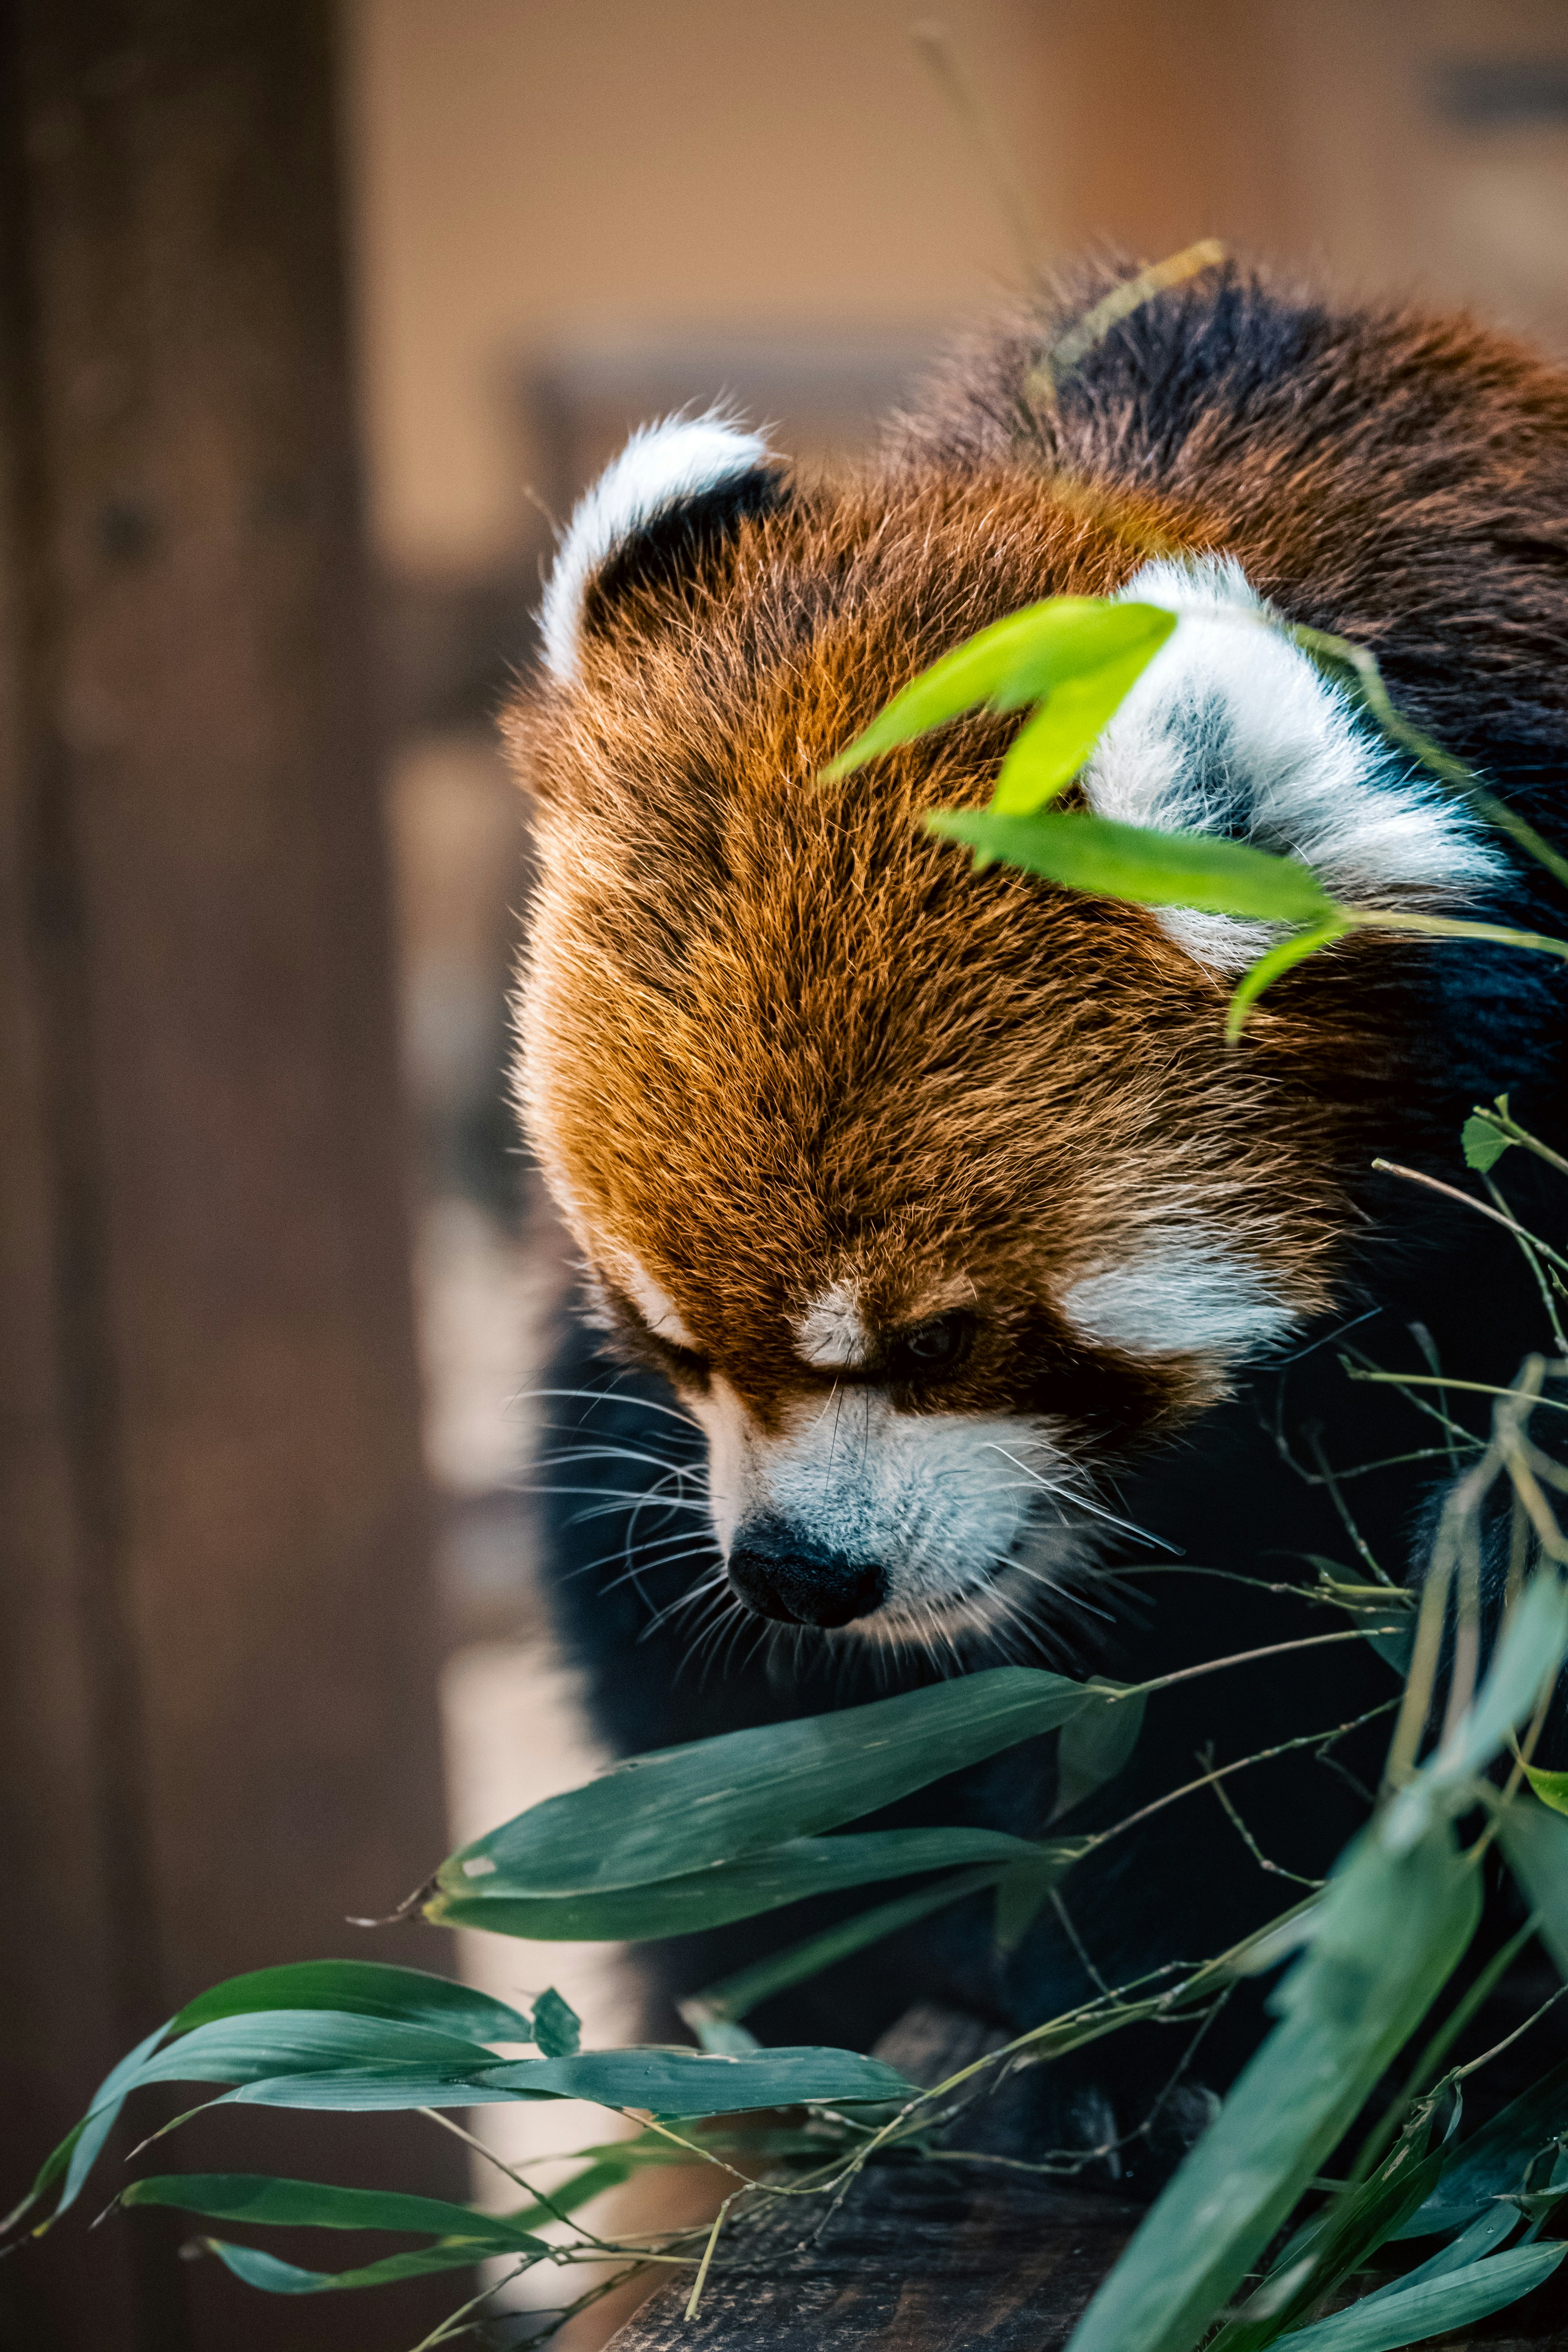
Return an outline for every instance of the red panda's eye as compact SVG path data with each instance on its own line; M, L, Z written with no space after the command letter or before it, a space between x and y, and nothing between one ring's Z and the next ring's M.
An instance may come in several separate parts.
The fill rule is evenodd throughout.
M893 1381L920 1381L952 1371L968 1353L974 1334L975 1319L968 1312L955 1311L907 1328L888 1340L882 1352L881 1370L884 1378Z

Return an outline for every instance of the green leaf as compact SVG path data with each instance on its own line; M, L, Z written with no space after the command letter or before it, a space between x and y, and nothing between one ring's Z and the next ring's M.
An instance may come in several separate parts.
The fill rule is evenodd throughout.
M1523 1764L1525 1778L1537 1798L1556 1812L1568 1815L1568 1772L1546 1770L1530 1764Z
M11 2228L64 2173L64 2185L49 2221L37 2226L48 2227L74 2202L116 2124L129 2091L144 2063L162 2042L169 2028L161 2027L146 2037L106 2076L97 2090L88 2112L45 2160L26 2200L5 2218L5 2227Z
M1524 1890L1531 1908L1540 1914L1540 1934L1563 1976L1568 1979L1568 1820L1532 1797L1520 1793L1503 1809L1499 1835L1509 1866Z
M343 2230L382 2230L463 2238L473 2242L499 2251L549 2251L534 2231L552 2217L537 2203L527 2210L528 2228L520 2217L483 2213L447 2200L385 2190L346 2188L298 2179L250 2174L151 2176L132 2182L120 2199L124 2205L172 2207L214 2219L280 2226L307 2226Z
M363 2289L398 2284L415 2277L471 2267L495 2251L470 2239L445 2241L426 2249L392 2255L376 2262L335 2273L308 2271L261 2250L205 2237L197 2242L222 2261L227 2269L246 2284L268 2293L295 2294Z
M167 2031L177 2034L218 2020L259 2011L317 2010L360 2014L433 2028L479 2042L532 2042L534 2032L529 2015L467 1984L417 1969L371 1961L326 1960L273 1967L232 1978L201 1994L178 2013Z
M1400 2238L1420 2237L1463 2228L1497 2198L1522 2190L1531 2163L1568 2129L1568 2063L1567 2060L1552 2069L1449 2154L1436 2189L1394 2234Z
M1004 1832L962 1828L901 1830L795 1840L748 1858L629 1887L586 1894L521 1899L489 1892L501 1879L488 1880L480 1895L442 1898L437 1912L442 1924L543 1940L637 1941L692 1933L784 1906L811 1896L969 1863L1056 1860L1057 1849L1037 1847Z
M990 859L999 859L1078 890L1139 903L1182 906L1247 918L1322 925L1341 919L1341 911L1301 862L1217 837L1157 831L1087 814L1051 813L1019 818L961 810L932 811L925 820L928 830L969 845Z
M1424 2133L1398 2145L1377 2172L1357 2189L1339 2195L1289 2242L1262 2285L1235 2318L1222 2327L1205 2352L1258 2352L1301 2321L1399 2229L1424 2200L1437 2179L1443 2161L1442 2150L1422 2154Z
M1434 1804L1468 1805L1479 1777L1505 1748L1515 1727L1532 1712L1542 1694L1555 1681L1568 1646L1568 1584L1549 1568L1536 1574L1508 1614L1489 1668L1473 1702L1436 1753L1389 1809L1385 1835L1392 1842L1417 1834Z
M532 2009L533 2042L546 2058L572 2055L579 2049L581 2039L581 2021L576 2013L553 1988L549 1988L534 2001Z
M449 2081L495 2065L495 2053L476 2042L388 2019L349 2012L281 2010L221 2019L199 2027L145 2059L129 2088L163 2081L249 2083L268 2077L360 2067L417 2068Z
M1033 813L1063 790L1087 763L1100 737L1157 648L1156 641L1143 644L1090 673L1061 684L1019 733L1005 757L990 806L995 814L1022 814Z
M1479 1875L1463 1862L1450 1823L1436 1817L1415 1844L1393 1852L1376 1821L1350 1847L1314 1912L1312 1939L1273 1998L1282 2021L1246 2067L1215 2121L1184 2162L1092 2302L1072 2339L1072 2352L1190 2352L1284 2221L1458 1963L1473 1932L1479 1912Z
M1060 596L1035 604L978 633L917 677L839 757L823 771L824 781L836 781L872 759L969 711L984 708L1001 714L1038 702L1065 684L1143 650L1139 669L1173 631L1176 617L1156 607L1128 602Z
M1461 1140L1466 1163L1471 1170L1487 1172L1512 1145L1512 1141L1485 1112L1478 1111L1468 1118L1461 1131Z
M570 2058L507 2063L491 2068L488 2080L496 2085L560 2097L587 2099L607 2106L645 2108L660 2116L700 2116L821 2102L907 2101L918 2095L914 2087L888 2064L858 2053L828 2048L781 2046L735 2053L704 2053L679 2047L648 2047L583 2053Z
M132 2051L99 2085L86 2116L46 2160L26 2201L7 2221L17 2220L64 2171L67 2179L53 2219L75 2201L116 2122L128 2090L141 2078L143 2063L165 2039L221 2020L262 2011L328 2010L430 2026L480 2040L529 2042L533 2033L527 2015L470 1987L427 1972L378 1962L330 1960L279 1966L228 1979L197 1997Z
M1279 2340L1291 2352L1402 2352L1402 2348L1470 2325L1523 2297L1551 2275L1568 2251L1568 2244L1537 2244L1498 2254L1384 2299L1381 2294Z
M442 1865L426 1916L441 1920L452 1897L491 1899L593 1894L667 1880L837 1827L968 1765L1062 1724L1088 1702L1090 1688L1037 1668L1001 1667L853 1708L721 1736L630 1760L583 1788L546 1801L462 1850Z
M363 2063L337 2068L315 2068L297 2073L268 2074L241 2084L212 2104L247 2105L305 2111L359 2113L397 2112L505 2103L544 2095L483 2081L479 2072L426 2069L415 2064L400 2067Z
M1226 1034L1227 1043L1237 1042L1251 1009L1267 988L1306 958L1345 936L1351 927L1339 917L1299 931L1265 952L1247 971L1234 992L1227 1011Z
M1385 2299L1434 2277L1446 2275L1489 2254L1518 2228L1521 2216L1520 2208L1509 2200L1492 2204L1438 2252L1404 2276L1362 2298L1363 2304ZM1408 2234L1402 2231L1390 2233L1394 2236Z
M1058 1792L1051 1817L1053 1821L1072 1810L1123 1769L1133 1753L1143 1722L1146 1694L1135 1689L1121 1696L1112 1685L1100 1685L1089 1703L1063 1727L1058 1748Z

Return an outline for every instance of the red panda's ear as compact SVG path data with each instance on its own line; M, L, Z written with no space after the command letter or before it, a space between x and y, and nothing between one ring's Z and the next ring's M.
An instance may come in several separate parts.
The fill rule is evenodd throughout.
M576 674L581 638L608 625L617 602L634 589L672 584L743 517L767 511L780 503L785 492L780 467L763 438L711 412L699 418L678 417L641 429L575 508L559 548L539 616L546 667L555 677L567 682Z
M1157 830L1208 833L1298 857L1311 866L1332 895L1350 900L1444 906L1483 895L1503 878L1505 865L1478 818L1391 744L1285 632L1232 559L1205 557L1149 563L1121 593L1176 613L1179 625L1149 664L1108 725L1082 780L1089 804L1102 815ZM1156 919L1196 960L1223 973L1242 971L1279 936L1275 928L1221 915L1169 908Z

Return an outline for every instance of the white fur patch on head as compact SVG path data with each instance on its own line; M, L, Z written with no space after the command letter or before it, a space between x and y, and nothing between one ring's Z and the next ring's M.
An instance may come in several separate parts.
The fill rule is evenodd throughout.
M546 666L557 678L568 682L576 673L578 628L583 601L590 581L617 546L685 499L709 492L767 462L771 453L763 436L744 432L717 410L695 418L677 416L637 430L623 451L576 505L560 545L541 608L540 620Z
M869 1342L851 1285L841 1282L833 1284L812 1300L793 1324L797 1349L803 1361L819 1370L853 1369L864 1365L869 1353Z
M1091 807L1106 817L1163 830L1212 833L1299 857L1315 869L1331 894L1352 900L1442 901L1500 879L1504 864L1471 815L1357 717L1351 700L1276 628L1234 560L1205 558L1187 562L1164 559L1145 566L1121 593L1179 614L1179 626L1146 667L1106 730L1083 781ZM1279 927L1194 910L1162 908L1160 922L1195 959L1223 972L1244 968L1279 935Z
M1234 1361L1285 1338L1300 1318L1295 1311L1277 1296L1258 1269L1229 1250L1218 1236L1175 1226L1144 1233L1129 1255L1083 1274L1072 1282L1059 1301L1065 1317L1089 1340L1150 1357L1188 1353L1215 1355Z
M697 1343L668 1294L628 1251L605 1255L606 1270L635 1307L651 1334L671 1345L696 1351Z

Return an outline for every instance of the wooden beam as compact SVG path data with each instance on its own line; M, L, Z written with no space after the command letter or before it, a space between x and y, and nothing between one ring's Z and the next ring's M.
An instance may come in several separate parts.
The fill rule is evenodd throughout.
M195 1990L240 1969L355 1947L344 1914L385 1910L445 1847L382 832L365 681L364 613L334 139L331 12L325 0L12 0L0 16L4 496L0 524L0 2081L6 2204L111 2060ZM0 2343L22 2352L276 2347L280 2308L216 2273L169 2262L166 2235L128 2218L86 2238L84 2217L0 2268ZM266 2118L181 2148L180 2159L417 2179L451 2189L462 2176L443 2136L344 2123ZM388 2306L333 2304L333 2347L384 2344ZM396 2320L414 2336L457 2296L449 2280L413 2291ZM450 1948L414 1929L365 1948L447 1968Z

